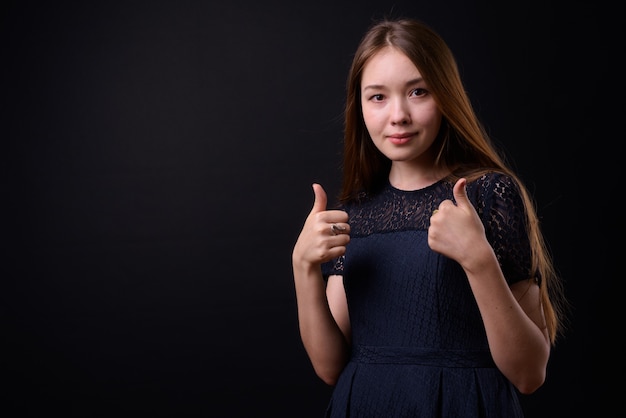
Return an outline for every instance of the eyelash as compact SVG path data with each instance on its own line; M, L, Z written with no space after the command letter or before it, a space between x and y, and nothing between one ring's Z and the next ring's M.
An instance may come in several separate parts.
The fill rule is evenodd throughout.
M412 95L417 92L417 96L420 97L425 95L429 92L426 89L422 88L416 88L412 90L410 95ZM375 94L370 97L370 100L380 101L384 98L384 94Z

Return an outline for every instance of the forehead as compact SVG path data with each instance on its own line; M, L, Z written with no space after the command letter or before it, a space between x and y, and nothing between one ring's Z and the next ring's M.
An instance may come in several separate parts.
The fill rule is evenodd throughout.
M399 79L410 79L421 78L420 72L410 59L401 51L396 48L390 47L385 47L377 52L368 59L364 66L362 74L362 83L380 83L385 80L388 81Z

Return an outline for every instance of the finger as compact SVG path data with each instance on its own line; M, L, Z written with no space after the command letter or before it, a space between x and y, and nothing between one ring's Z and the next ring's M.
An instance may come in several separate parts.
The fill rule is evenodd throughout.
M327 194L323 188L320 184L314 183L312 187L314 192L315 198L313 206L311 213L315 213L325 211L327 206Z
M333 223L330 228L331 232L332 235L347 234L348 232L348 227L339 223Z
M467 182L465 178L460 178L456 183L453 189L453 193L457 206L463 207L472 206L468 198L466 188L466 184Z

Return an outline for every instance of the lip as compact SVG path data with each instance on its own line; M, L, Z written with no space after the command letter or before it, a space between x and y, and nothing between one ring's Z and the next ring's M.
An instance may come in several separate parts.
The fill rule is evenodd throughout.
M389 141L394 144L397 145L401 145L407 143L415 134L416 133L409 132L405 132L403 133L399 133L393 134L388 136Z

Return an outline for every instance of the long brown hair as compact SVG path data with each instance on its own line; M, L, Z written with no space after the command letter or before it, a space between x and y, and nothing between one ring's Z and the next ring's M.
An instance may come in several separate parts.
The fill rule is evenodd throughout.
M518 184L525 207L528 233L532 252L532 269L540 279L541 299L550 340L554 344L562 330L566 304L560 279L555 271L552 260L541 231L534 203L527 189L521 180L506 163L504 157L494 145L476 115L464 88L455 58L444 40L433 30L422 22L412 19L384 19L371 26L362 39L354 55L347 82L347 95L345 113L343 167L343 177L339 200L344 203L357 199L361 191L373 192L387 181L391 163L374 145L365 126L362 114L360 87L363 69L370 58L384 47L393 47L405 54L419 70L443 115L441 129L433 146L438 147L435 168L452 171L448 179L454 181L464 176L470 181L489 171L498 171L510 175Z

